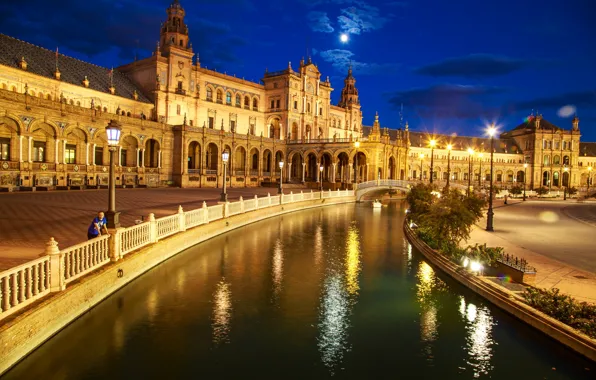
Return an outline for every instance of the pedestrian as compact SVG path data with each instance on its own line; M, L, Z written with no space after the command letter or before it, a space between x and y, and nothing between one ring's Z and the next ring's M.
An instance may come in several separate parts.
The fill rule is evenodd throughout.
M508 196L506 193L504 196L504 204L508 204L507 199L508 201Z
M102 232L102 227L105 234L109 234L107 228L106 223L107 225L107 220L105 217L104 212L98 211L98 216L94 218L88 229L88 239L90 240L97 237L101 236Z

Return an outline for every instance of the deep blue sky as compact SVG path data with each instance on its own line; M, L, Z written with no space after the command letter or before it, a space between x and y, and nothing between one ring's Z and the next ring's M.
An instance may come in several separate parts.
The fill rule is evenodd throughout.
M378 110L383 127L398 128L400 124L400 107L403 102L404 118L413 130L470 135L481 135L483 125L494 120L505 130L520 124L533 110L538 110L548 120L564 128L570 128L572 117L560 118L557 113L564 105L576 106L583 141L596 141L596 25L593 21L596 7L592 0L500 0L418 0L414 1L368 0L180 0L186 11L191 41L202 65L259 82L266 68L272 71L284 69L290 60L295 70L308 51L324 76L330 76L335 91L333 102L337 103L349 62L353 64L366 124L371 125ZM0 4L0 32L85 60L106 67L116 66L134 60L135 49L140 58L150 55L158 41L160 24L166 17L165 10L172 0L97 0L93 1L65 0L55 3L44 0L3 0ZM338 38L343 31L350 35L349 43L342 44Z

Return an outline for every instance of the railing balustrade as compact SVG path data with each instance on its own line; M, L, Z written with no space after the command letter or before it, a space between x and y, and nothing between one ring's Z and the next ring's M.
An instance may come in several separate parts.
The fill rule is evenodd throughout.
M50 293L50 256L44 256L0 273L0 318L3 318L13 313Z
M60 250L53 238L48 242L45 256L39 258L0 273L0 320L50 293L64 290L66 285L107 264L111 261L116 261L128 253L156 242L161 239L200 225L231 216L277 205L321 198L321 192L306 192L260 197L256 197L250 199L207 207L205 201L201 208L184 212L181 206L176 214L156 219L153 214L149 215L148 221L129 227L114 230L113 235L106 235ZM354 196L355 192L351 190L323 192L323 198ZM116 239L113 248L110 239Z
M64 275L65 283L69 283L90 272L104 265L110 261L109 250L109 235L104 235L99 237L59 251L64 260Z

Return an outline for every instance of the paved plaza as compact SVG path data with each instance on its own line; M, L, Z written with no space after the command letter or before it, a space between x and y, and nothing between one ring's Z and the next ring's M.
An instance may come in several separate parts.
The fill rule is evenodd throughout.
M537 269L536 285L545 288L556 288L580 300L596 303L596 251L595 247L596 221L596 202L579 202L575 200L541 201L535 200L523 202L518 200L509 200L508 205L503 205L503 201L498 201L494 217L494 233L485 232L486 220L484 219L475 226L468 244L485 243L489 246L500 246L505 248L506 253L525 259Z
M0 271L37 257L44 251L45 243L53 236L62 249L86 240L87 228L99 210L107 210L108 200L108 189L95 190L41 192L27 193L8 193L0 194ZM157 188L159 189L116 189L116 209L121 212L120 220L123 227L134 225L136 220L154 213L157 218L176 213L180 204L187 211L201 207L204 201L209 205L215 204L220 200L221 188L204 189ZM227 192L229 201L235 201L241 196L246 199L255 196L277 195L277 188L228 188ZM284 193L310 191L292 184L292 188L285 188Z

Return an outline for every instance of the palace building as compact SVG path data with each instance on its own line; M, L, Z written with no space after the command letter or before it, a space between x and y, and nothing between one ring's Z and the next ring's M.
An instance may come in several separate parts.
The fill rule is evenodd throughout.
M233 187L257 186L279 181L282 161L284 182L298 182L333 189L351 187L353 183L376 179L428 179L430 175L430 139L436 140L433 175L439 182L450 176L452 181L467 183L468 177L480 186L490 178L490 140L485 138L436 136L410 131L407 124L401 129L382 128L377 114L372 127L363 126L360 100L352 67L346 73L339 104L331 103L332 84L309 58L295 67L289 62L284 70L265 73L259 84L202 67L195 55L185 21L185 10L175 0L166 10L167 18L161 27L159 41L152 56L114 69L103 68L0 34L0 190L62 189L107 186L109 157L105 128L110 120L117 120L123 127L116 167L117 186L141 186L220 187L225 179L221 152L230 152L226 181ZM596 143L580 143L579 119L575 117L569 130L558 127L538 116L496 137L494 143L494 174L497 187L524 181L527 172L527 188L539 187L586 186L596 162Z

